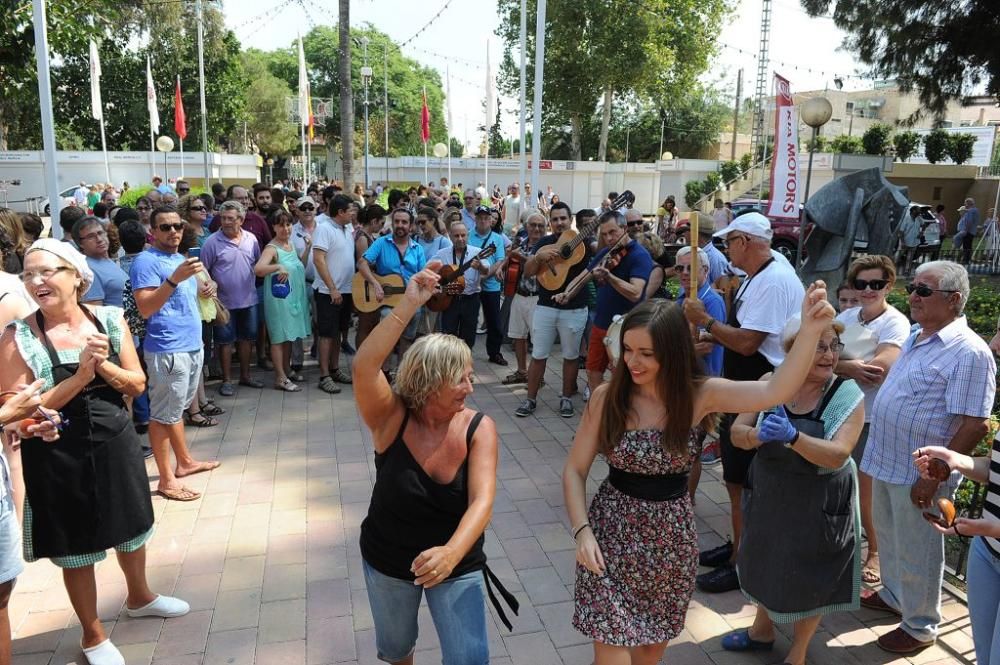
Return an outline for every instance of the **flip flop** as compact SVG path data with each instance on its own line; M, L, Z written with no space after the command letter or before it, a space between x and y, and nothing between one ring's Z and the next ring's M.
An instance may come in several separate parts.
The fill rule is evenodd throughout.
M199 467L194 471L183 473L176 472L175 475L178 478L186 477L200 473L211 471L220 467L222 462L216 461L211 462L201 462Z
M764 651L771 650L774 644L774 640L766 642L754 640L749 635L749 629L733 632L723 637L721 643L724 650L739 652L748 651Z
M175 501L184 502L193 501L199 499L201 495L197 492L186 487L182 487L178 489L157 490L156 493L166 499Z

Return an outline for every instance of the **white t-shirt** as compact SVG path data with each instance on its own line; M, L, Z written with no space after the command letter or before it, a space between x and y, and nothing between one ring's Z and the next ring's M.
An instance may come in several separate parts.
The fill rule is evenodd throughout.
M805 293L804 288L793 270L778 261L773 261L760 272L745 281L734 297L736 316L741 328L767 333L767 336L758 351L774 366L780 365L785 355L781 345L781 333L787 321L800 313Z
M841 354L841 359L858 359L868 362L873 359L879 344L889 344L901 348L910 335L910 324L906 316L890 305L884 313L866 324L861 322L860 317L861 308L857 307L846 310L837 316L837 320L844 324L846 330L841 335L841 340L845 347ZM865 397L865 422L870 422L870 416L874 402L880 386L868 387L859 383Z
M484 206L489 204L488 194L487 190L484 186L480 186L475 189L477 194L480 198Z
M326 252L326 264L335 287L342 294L350 293L352 280L355 272L355 250L353 226L349 224L343 227L334 222L318 224L313 236L313 250L321 250ZM320 293L329 294L330 290L320 277L318 270L312 286Z
M504 200L504 222L505 228L513 228L519 224L522 207L522 200L520 196L507 195Z
M312 234L299 221L292 226L292 232L291 241L296 253L300 256L305 249L306 243L304 236ZM315 267L313 254L311 250L308 254L305 269L305 277L307 281L313 281L315 277ZM314 233L319 227L319 223L315 223L313 230Z

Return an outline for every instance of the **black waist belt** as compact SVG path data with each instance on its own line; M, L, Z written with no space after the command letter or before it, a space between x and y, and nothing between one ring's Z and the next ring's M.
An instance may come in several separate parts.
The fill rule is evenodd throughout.
M538 295L536 291L534 293L524 289L517 289L515 294L527 297L534 297Z
M651 475L631 473L609 465L608 481L616 490L634 498L652 501L665 501L680 498L688 492L688 473Z

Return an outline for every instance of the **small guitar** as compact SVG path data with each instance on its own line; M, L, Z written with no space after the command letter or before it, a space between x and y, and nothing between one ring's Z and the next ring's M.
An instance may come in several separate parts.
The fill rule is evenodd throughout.
M376 311L383 306L395 307L400 301L405 291L406 286L401 275L391 274L383 276L375 275L376 279L383 289L384 297L381 302L376 300L374 287L365 279L361 273L357 272L352 280L351 290L353 303L356 310L361 313L368 313Z
M474 260L482 260L491 256L496 252L495 243L491 243L472 258L458 266L447 264L442 266L438 271L441 276L438 285L441 291L431 296L425 306L430 310L436 312L441 312L448 309L454 296L461 294L465 287L465 279L464 274L471 266Z
M567 279L570 269L584 259L587 251L583 245L584 239L590 235L599 223L601 217L599 214L594 220L578 231L568 230L563 232L557 242L559 249L558 255L550 262L539 270L537 276L539 284L548 291L559 291ZM629 189L619 195L611 205L611 210L617 210L626 205L634 203L635 196Z

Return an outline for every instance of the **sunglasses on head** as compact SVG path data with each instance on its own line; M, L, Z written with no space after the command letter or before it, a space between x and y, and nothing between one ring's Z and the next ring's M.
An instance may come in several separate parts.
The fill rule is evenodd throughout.
M956 293L956 290L933 289L926 285L922 284L915 284L911 283L911 284L906 285L905 289L908 294L916 293L919 297L930 297L934 292L947 293Z
M889 284L888 280L869 280L855 279L852 283L853 289L857 291L864 291L867 287L874 291L879 291L885 288Z
M173 231L180 232L185 228L186 224L182 223L171 224L167 223L162 223L157 226L157 228L162 231Z

